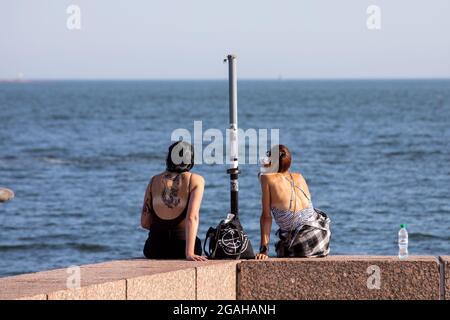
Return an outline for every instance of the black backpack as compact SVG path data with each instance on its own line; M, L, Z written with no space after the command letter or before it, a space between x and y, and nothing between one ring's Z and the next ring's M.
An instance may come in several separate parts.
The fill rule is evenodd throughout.
M247 235L245 233L238 217L234 216L231 220L222 220L216 228L210 227L206 234L206 236L203 247L206 256L210 259L254 259L255 257L252 247ZM206 247L209 239L208 251Z

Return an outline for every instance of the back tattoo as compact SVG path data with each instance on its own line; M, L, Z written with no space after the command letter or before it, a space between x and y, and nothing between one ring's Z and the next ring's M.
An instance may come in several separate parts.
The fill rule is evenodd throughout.
M177 174L175 177L171 177L171 175L166 173L163 177L164 188L163 189L161 196L164 203L168 208L173 208L177 206L180 202L179 193L178 195L181 182L181 174ZM168 181L172 181L172 185L168 187Z

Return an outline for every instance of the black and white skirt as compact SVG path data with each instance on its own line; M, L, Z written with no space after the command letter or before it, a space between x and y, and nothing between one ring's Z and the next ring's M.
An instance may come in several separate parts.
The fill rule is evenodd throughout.
M331 221L327 214L316 208L314 208L315 216L311 219L303 224L297 229L290 231L286 231L279 229L276 234L279 236L280 240L276 242L275 246L277 257L324 257L328 255L330 250L329 248L331 235L330 225Z

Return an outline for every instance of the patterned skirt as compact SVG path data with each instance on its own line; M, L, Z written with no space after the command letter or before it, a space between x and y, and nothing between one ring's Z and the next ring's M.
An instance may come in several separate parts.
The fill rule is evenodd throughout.
M279 229L276 234L279 236L280 240L276 242L275 249L278 257L324 257L328 255L330 250L329 247L331 235L330 225L331 221L327 214L317 208L313 208L316 214L314 218L303 224L296 229L290 231L286 231Z

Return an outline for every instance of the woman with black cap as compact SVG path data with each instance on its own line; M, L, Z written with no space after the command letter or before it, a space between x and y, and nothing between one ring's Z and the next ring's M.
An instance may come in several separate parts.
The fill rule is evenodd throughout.
M184 259L198 261L207 260L201 256L202 251L201 242L197 235L199 220L199 212L204 190L204 180L202 176L190 172L194 164L194 149L190 143L180 141L170 145L166 161L166 171L152 177L146 191L141 217L141 223L142 227L149 230L149 235L143 250L145 256L150 259Z

